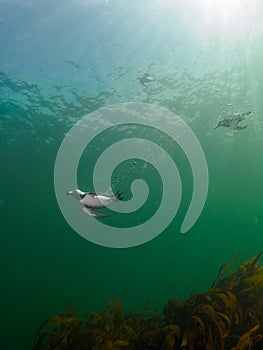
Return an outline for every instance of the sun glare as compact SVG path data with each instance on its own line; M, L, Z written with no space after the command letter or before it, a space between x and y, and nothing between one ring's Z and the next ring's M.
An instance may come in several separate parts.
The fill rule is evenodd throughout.
M183 0L185 1L177 0L155 0L155 4L164 10L174 11L182 16L182 18L186 21L196 30L206 34L206 35L213 34L219 34L223 36L236 35L242 34L253 29L262 21L263 13L263 0Z

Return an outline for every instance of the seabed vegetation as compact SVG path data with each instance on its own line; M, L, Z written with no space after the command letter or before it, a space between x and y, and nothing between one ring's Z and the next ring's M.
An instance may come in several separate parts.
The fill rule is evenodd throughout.
M263 267L258 265L263 250L258 255L244 262L234 273L231 269L233 264L239 258L239 254L227 264L221 267L214 282L208 291L192 295L186 300L181 302L175 298L169 300L162 313L153 311L148 308L122 313L122 305L120 299L112 299L101 313L89 311L82 317L78 316L77 312L69 302L68 311L52 317L45 321L40 327L36 335L33 350L178 350L263 350Z

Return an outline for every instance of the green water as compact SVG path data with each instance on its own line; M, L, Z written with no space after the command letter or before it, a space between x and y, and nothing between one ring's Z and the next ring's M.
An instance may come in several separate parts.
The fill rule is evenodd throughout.
M189 0L183 6L176 1L154 2L124 1L40 1L0 1L0 161L1 303L1 349L26 350L31 348L35 332L43 320L66 309L65 302L70 301L80 313L88 309L101 310L112 297L120 297L126 310L148 303L161 309L169 297L187 298L191 293L209 289L221 265L231 260L238 253L242 254L239 263L257 254L263 248L263 164L262 160L263 132L263 72L263 8L259 0L237 4L233 1L227 6L213 10L204 7L205 2L200 0L199 7ZM209 170L209 187L207 199L201 215L190 231L183 235L179 231L190 199L193 186L190 168L176 145L166 143L166 148L178 165L183 181L183 195L180 209L171 224L156 238L143 245L125 249L112 249L93 244L79 235L68 225L58 206L54 189L54 165L59 147L69 129L85 115L103 107L120 102L142 102L157 105L177 114L192 128L204 150ZM116 169L117 183L128 199L131 195L129 185L133 178L145 177L149 185L150 196L142 211L124 218L111 219L120 225L133 225L146 219L157 209L162 185L157 173L151 168L145 172L142 163L131 160ZM226 128L213 129L221 117L230 113L252 111L243 123L249 126L240 132ZM82 157L78 174L80 186L89 189L92 185L90 173L85 165L86 161L95 162L96 153ZM143 86L137 79L148 72L155 80ZM116 139L113 133L108 136L106 144Z

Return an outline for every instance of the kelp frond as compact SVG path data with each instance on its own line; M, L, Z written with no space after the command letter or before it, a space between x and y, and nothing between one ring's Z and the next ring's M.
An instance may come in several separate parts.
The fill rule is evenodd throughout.
M229 263L222 266L211 289L205 292L192 295L189 299L180 302L176 299L170 299L164 309L164 316L147 308L122 314L122 307L120 299L112 299L101 313L88 311L84 317L79 317L76 311L71 304L67 303L68 311L48 319L40 327L36 335L34 350L83 350L87 349L96 350L169 350L258 350L263 348L263 267L259 267L259 260L263 253L262 250L257 256L244 262L234 273L231 269L240 255L236 255Z

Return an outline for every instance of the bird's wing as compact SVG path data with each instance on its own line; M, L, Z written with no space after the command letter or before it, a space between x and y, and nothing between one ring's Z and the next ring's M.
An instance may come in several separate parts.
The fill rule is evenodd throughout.
M241 130L246 128L247 126L248 125L241 126L237 124L233 124L231 127L231 129L236 130Z
M82 211L87 214L91 216L98 217L108 217L109 215L102 214L95 212L92 208L88 208L84 206L83 208L82 206Z

